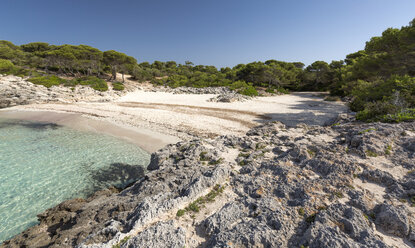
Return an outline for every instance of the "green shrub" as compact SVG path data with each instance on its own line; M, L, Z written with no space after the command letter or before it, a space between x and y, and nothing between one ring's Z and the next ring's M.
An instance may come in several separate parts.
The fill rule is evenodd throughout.
M265 92L274 94L275 92L273 88L267 88L265 91Z
M289 90L282 87L277 87L276 90L277 91L280 93L284 94L288 94L291 92Z
M363 121L376 121L397 122L409 120L413 120L414 116L412 109L415 108L415 77L405 76L393 76L387 80L377 79L371 82L360 80L356 82L351 93L353 100L350 104L351 109L358 112L356 116L357 119Z
M334 195L339 198L343 198L344 196L342 192L334 192Z
M190 204L189 205L186 209L188 211L199 212L200 210L200 209L199 205L195 202L194 202Z
M366 153L367 156L372 157L376 157L379 155L377 153L370 150L367 150Z
M199 212L202 207L204 207L204 203L205 204L209 202L213 202L218 195L222 194L226 186L222 186L218 184L213 187L213 188L207 195L200 197L195 201L191 203L184 209L179 209L176 214L177 218L182 216L187 212ZM191 217L194 218L194 217L195 216Z
M368 122L373 121L377 121L381 120L383 116L390 114L394 114L398 112L399 111L399 107L398 106L388 102L376 101L378 102L370 103L366 103L366 105L364 109L356 114L356 119L359 120Z
M35 84L42 85L48 88L52 87L53 86L58 86L58 85L67 83L67 80L60 78L54 75L50 75L52 76L43 76L33 77L28 80L29 81Z
M306 218L306 222L310 224L314 222L316 217L316 213L315 213L311 215L310 215Z
M112 246L112 248L119 248L127 242L130 238L130 236L128 236L124 237L118 244Z
M277 92L283 94L289 94L290 92L289 90L282 87L270 87L272 88L268 88L264 91L270 93L275 93Z
M9 60L4 59L0 59L0 73L10 74L10 73L14 68L14 64Z
M82 85L89 86L94 89L98 91L106 91L108 90L108 86L106 81L105 80L92 76L88 76L90 77L83 77L75 79L72 80L66 83L65 86L69 86Z
M413 109L405 109L400 111L400 112L393 114L387 114L381 117L381 121L385 122L396 123L415 120L415 108L411 108Z
M250 96L258 96L258 92L257 91L253 86L250 85L238 91L239 94Z
M228 87L232 90L237 90L243 88L245 88L249 86L245 81L236 81L234 82Z
M121 82L113 82L112 84L113 90L121 91L124 90L125 87L124 86Z
M184 209L179 209L176 214L177 217L179 217L183 216L186 212Z

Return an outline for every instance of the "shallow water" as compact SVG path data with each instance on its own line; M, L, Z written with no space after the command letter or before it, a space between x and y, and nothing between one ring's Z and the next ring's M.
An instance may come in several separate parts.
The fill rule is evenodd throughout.
M82 132L53 124L48 124L14 120L0 119L0 243L37 223L36 215L51 207L56 205L65 200L73 198L86 197L99 189L103 189L111 185L122 187L143 176L145 167L149 162L150 155L135 145L113 137L96 133Z

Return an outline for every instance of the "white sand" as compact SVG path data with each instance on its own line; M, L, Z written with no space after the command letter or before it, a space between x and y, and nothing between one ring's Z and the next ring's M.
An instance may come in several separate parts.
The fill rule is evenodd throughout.
M206 101L216 95L176 94L161 92L148 92L140 90L136 90L125 95L114 102L94 103L82 102L67 104L59 103L37 104L18 106L2 110L3 114L12 111L16 117L18 111L42 111L42 115L46 116L45 111L76 114L78 119L62 121L63 124L74 125L80 120L78 116L88 117L88 119L103 120L127 130L140 133L156 140L144 140L155 144L145 148L151 152L168 143L173 143L179 139L186 139L194 137L213 137L219 135L229 134L242 135L252 127L271 120L277 120L289 125L294 125L301 123L316 125L322 125L335 118L340 113L346 112L347 108L344 104L335 102L324 102L322 98L312 93L299 93L287 95L267 97L260 97L244 102L222 103L210 102ZM100 128L103 124L95 124L93 126L96 131L105 132L118 136L117 132L112 132L110 127ZM39 116L27 115L27 119L39 120ZM78 123L77 127L85 125L85 121Z

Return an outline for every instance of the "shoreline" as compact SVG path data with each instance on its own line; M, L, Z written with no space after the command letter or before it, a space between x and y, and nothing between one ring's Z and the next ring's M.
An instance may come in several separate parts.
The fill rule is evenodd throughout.
M91 132L108 135L118 138L138 146L150 154L164 147L169 144L176 143L182 140L177 137L157 132L145 128L133 127L112 122L110 120L96 119L88 117L78 113L69 113L61 111L44 110L40 109L38 110L34 109L26 110L7 108L0 110L0 118L30 121L53 123L81 131Z

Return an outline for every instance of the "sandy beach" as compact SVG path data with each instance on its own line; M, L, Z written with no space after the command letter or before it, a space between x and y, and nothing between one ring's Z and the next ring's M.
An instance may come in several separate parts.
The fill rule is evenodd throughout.
M347 112L347 108L343 103L323 101L322 97L316 93L298 93L285 95L255 98L241 102L224 103L218 102L209 102L209 98L216 97L212 94L176 94L164 92L153 92L141 90L136 90L110 102L101 102L53 103L22 105L0 110L0 117L47 122L51 122L87 131L100 132L119 137L134 143L149 152L153 152L168 144L197 137L211 138L216 136L229 134L242 135L251 128L267 121L280 121L289 126L294 126L300 123L312 125L323 125L335 119L339 113Z

